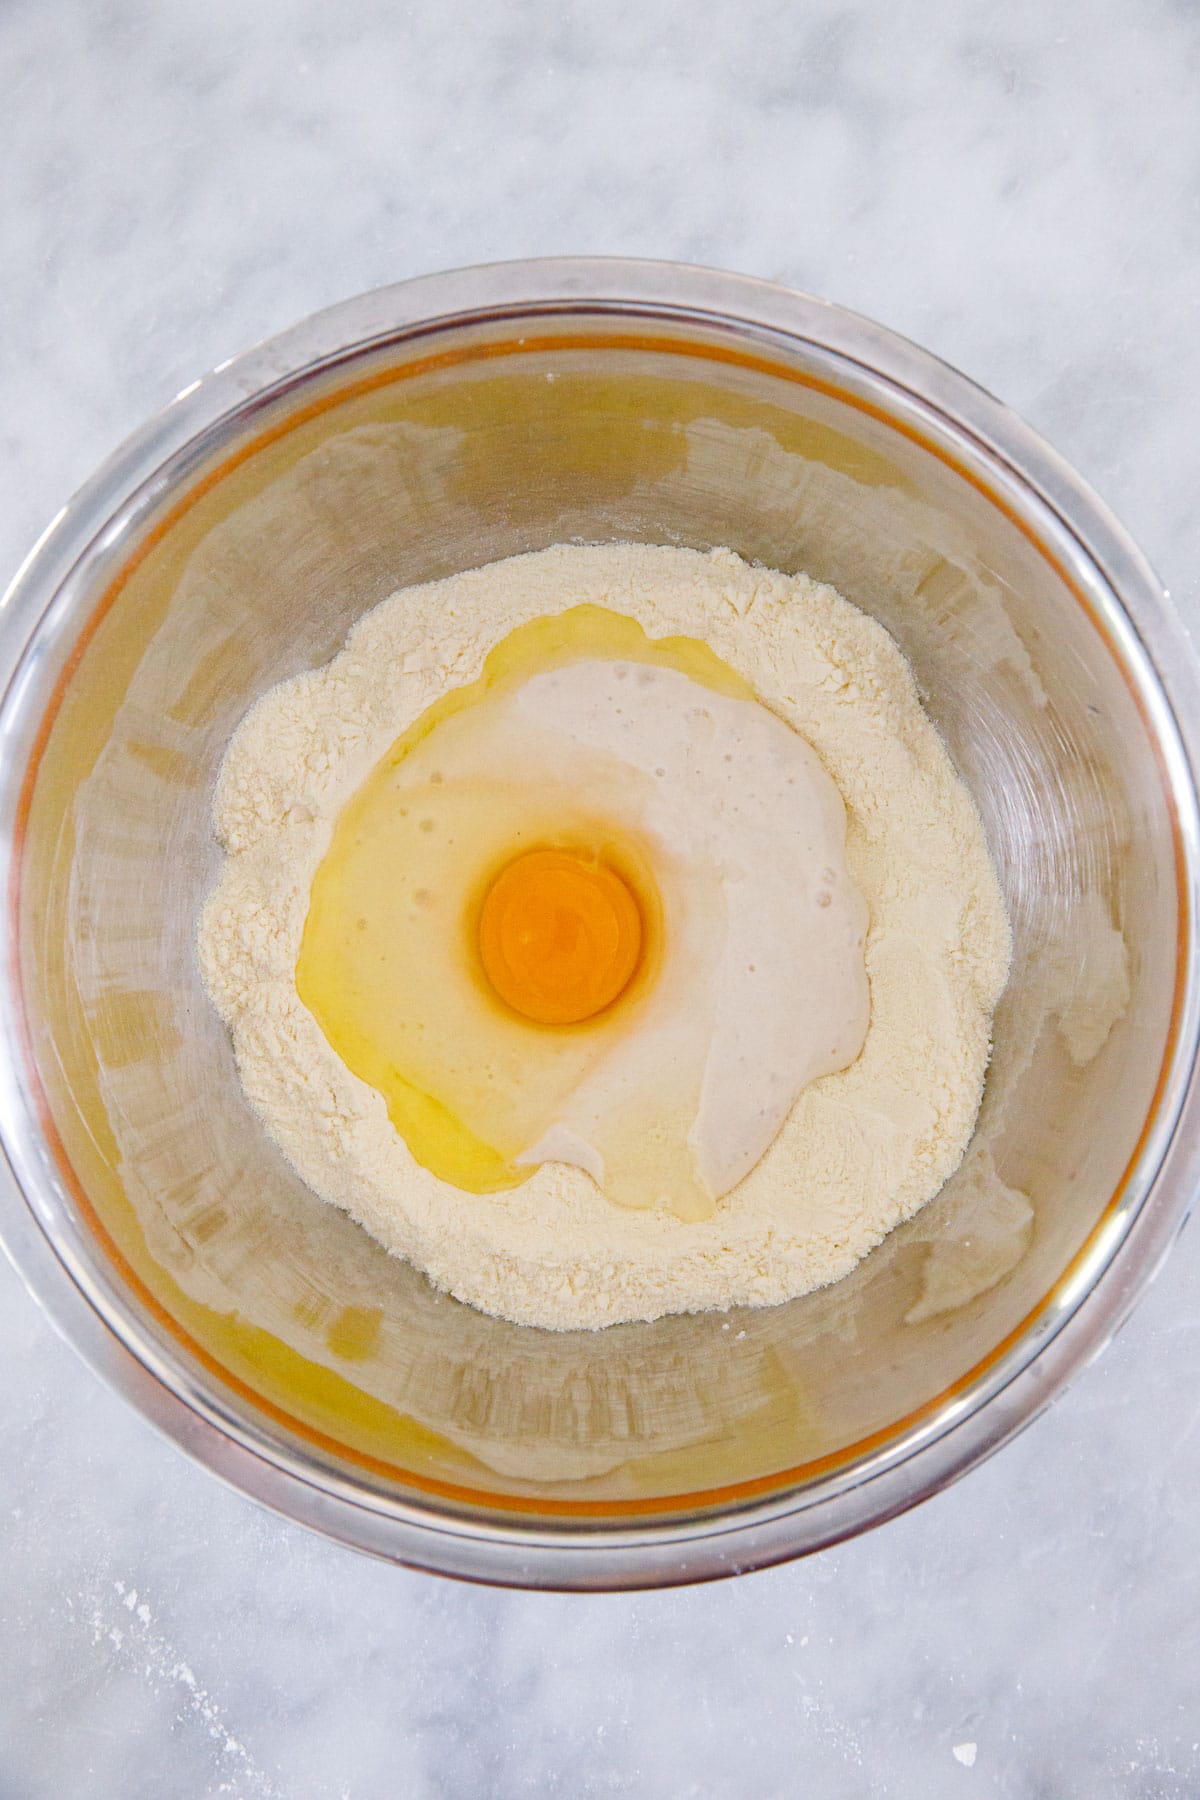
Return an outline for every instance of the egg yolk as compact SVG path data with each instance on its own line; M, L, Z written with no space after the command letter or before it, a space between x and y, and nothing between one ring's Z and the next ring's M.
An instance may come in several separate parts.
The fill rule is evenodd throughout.
M637 902L622 877L613 868L558 848L533 850L516 858L501 871L486 894L480 914L478 944L484 971L499 997L518 1015L544 1025L571 1025L591 1019L611 1005L627 987L639 964L643 926Z

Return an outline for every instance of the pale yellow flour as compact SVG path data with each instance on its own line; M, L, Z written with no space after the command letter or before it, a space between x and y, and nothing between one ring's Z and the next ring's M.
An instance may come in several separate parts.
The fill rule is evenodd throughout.
M971 1136L989 1053L991 1015L1008 973L1010 932L979 817L917 695L910 669L887 632L825 585L748 566L732 553L619 545L553 548L393 595L361 620L332 664L270 690L233 736L218 782L213 818L228 860L201 917L200 965L213 1000L230 1029L246 1095L286 1157L318 1194L349 1211L379 1241L463 1301L518 1322L561 1330L737 1304L771 1305L841 1278L888 1232L933 1197L959 1163ZM766 1155L705 1223L683 1223L668 1211L634 1212L610 1204L580 1169L547 1163L516 1190L476 1196L445 1185L416 1163L388 1119L383 1099L342 1064L296 994L294 975L310 887L338 812L394 738L442 693L477 678L487 651L518 624L586 602L636 617L650 634L702 637L814 746L846 801L848 866L871 911L866 953L873 1012L864 1051L854 1065L805 1089Z

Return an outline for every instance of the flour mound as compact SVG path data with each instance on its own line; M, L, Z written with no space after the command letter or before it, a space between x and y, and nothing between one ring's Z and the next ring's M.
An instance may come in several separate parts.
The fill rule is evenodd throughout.
M207 989L230 1030L245 1094L285 1156L317 1194L348 1211L388 1250L415 1263L441 1288L488 1313L549 1329L586 1328L739 1304L770 1306L841 1278L891 1230L934 1196L961 1161L972 1133L990 1048L991 1015L1009 970L1010 932L979 816L919 702L910 668L887 632L825 585L748 566L730 550L559 546L395 594L362 618L332 664L271 689L246 716L231 742L217 783L213 820L227 860L200 918L199 954ZM454 1189L417 1164L389 1120L383 1099L341 1063L295 991L295 970L311 885L339 811L397 736L438 697L479 677L486 653L517 625L588 602L635 617L652 636L682 634L706 640L817 752L846 802L848 867L871 912L866 951L872 1012L865 1048L856 1063L805 1088L768 1152L707 1222L683 1223L666 1209L638 1213L613 1206L579 1168L547 1163L517 1189L481 1196Z

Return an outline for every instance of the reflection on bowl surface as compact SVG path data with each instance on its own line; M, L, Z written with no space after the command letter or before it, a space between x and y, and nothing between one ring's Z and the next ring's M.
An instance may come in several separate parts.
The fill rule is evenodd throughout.
M70 1335L174 1435L246 1490L350 1543L479 1578L584 1586L674 1580L727 1571L818 1546L918 1499L1014 1430L1110 1333L1151 1273L1188 1203L1191 1151L1171 1127L1186 1103L1196 1028L1192 970L1196 797L1175 717L1197 716L1192 663L1151 575L1098 503L1012 416L939 364L865 323L753 282L656 265L571 263L498 267L412 284L340 307L211 377L116 459L66 513L18 580L8 613L9 664L35 634L5 701L4 806L14 853L2 1126L25 1198L5 1201L4 1230L19 1264ZM1014 926L1015 954L978 1130L965 1164L940 1197L836 1286L778 1308L556 1336L501 1323L438 1293L302 1187L245 1108L225 1034L202 992L194 956L196 913L217 867L208 818L213 779L232 730L258 694L335 653L356 617L396 588L557 541L632 541L731 547L748 559L826 579L894 633L983 815Z

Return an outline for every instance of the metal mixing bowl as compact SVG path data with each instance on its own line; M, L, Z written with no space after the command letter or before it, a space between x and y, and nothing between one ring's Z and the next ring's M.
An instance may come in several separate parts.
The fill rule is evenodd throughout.
M1115 1331L1184 1218L1197 1175L1197 677L1184 636L1148 566L1096 498L1012 413L926 353L838 309L749 280L666 264L566 261L490 267L415 281L337 306L201 380L123 448L54 522L18 576L3 608L2 833L9 874L0 1005L0 1131L9 1165L0 1214L11 1258L63 1332L133 1403L208 1467L264 1503L348 1543L412 1564L507 1583L588 1588L668 1583L731 1572L808 1551L879 1521L943 1485L1025 1424ZM984 817L1011 911L1017 949L975 1145L944 1194L835 1287L778 1308L558 1335L508 1326L443 1297L301 1187L243 1104L228 1044L200 988L192 945L197 907L217 865L207 809L229 733L265 688L334 654L356 616L397 587L561 540L633 540L712 546L827 579L893 631Z

